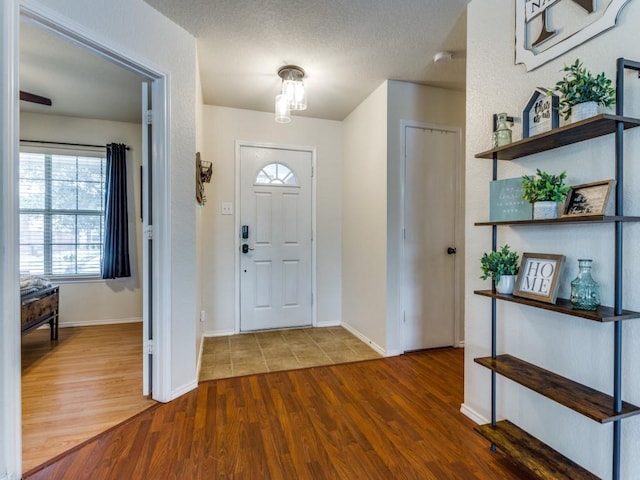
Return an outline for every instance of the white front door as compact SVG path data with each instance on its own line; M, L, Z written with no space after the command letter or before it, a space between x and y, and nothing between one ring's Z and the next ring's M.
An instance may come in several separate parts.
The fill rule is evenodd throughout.
M404 274L403 285L404 329L403 342L405 351L420 349L453 346L455 342L456 244L456 211L458 199L458 185L457 174L459 135L457 131L434 128L419 128L406 126L404 130L405 146L405 235L403 269Z
M307 326L312 324L312 248L311 195L312 155L311 151L241 145L239 149L240 169L240 331L247 331L280 328Z

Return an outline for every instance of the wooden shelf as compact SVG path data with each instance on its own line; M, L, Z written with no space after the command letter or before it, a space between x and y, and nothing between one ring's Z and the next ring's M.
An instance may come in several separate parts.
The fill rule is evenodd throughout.
M476 158L492 159L495 153L499 160L513 160L525 156L550 150L615 132L617 123L622 121L625 129L633 128L640 126L640 119L606 114L601 114L585 120L571 124L496 148L476 154Z
M536 477L543 480L560 479L573 480L577 479L586 480L598 480L598 477L577 464L507 420L502 420L494 426L489 424L476 426L475 430L507 454L515 462L528 470Z
M636 222L640 221L640 217L632 216L616 216L594 215L587 216L575 216L561 217L554 219L530 220L504 221L498 221L476 222L474 226L518 226L539 225L562 224L585 223L593 224L594 223L612 223L617 221L624 222Z
M492 298L504 301L516 303L556 312L589 320L599 322L607 322L636 319L640 317L640 312L626 310L620 315L616 315L612 307L601 306L595 311L579 310L573 309L572 305L568 299L558 298L555 304L551 304L513 295L500 294L492 290L475 290L475 294Z
M476 358L475 362L503 376L595 421L603 424L635 415L640 414L640 407L622 401L622 412L616 413L614 409L614 401L613 397L584 385L509 355L504 354L495 358L490 357Z

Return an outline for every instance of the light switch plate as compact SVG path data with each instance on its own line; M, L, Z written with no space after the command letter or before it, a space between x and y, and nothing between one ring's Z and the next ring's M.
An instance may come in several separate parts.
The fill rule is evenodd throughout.
M221 214L224 215L232 215L233 213L233 204L230 202L223 202L221 206Z

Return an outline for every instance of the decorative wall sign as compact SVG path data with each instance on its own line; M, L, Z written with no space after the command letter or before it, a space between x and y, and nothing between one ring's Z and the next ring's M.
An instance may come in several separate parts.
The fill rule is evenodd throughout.
M614 180L606 180L587 184L572 186L567 197L563 216L579 216L604 215L611 189L615 182Z
M565 257L562 255L531 253L523 253L515 288L513 295L537 300L548 303L555 303L557 298L558 282Z
M523 127L523 138L527 138L559 127L559 97L556 95L548 95L549 90L538 86L524 108L522 117Z
M615 26L619 13L630 0L516 0L516 55L515 64L524 63L528 71L532 70L574 48L601 33Z
M532 220L532 204L522 198L523 189L521 177L498 180L490 182L490 222L496 222L507 221Z

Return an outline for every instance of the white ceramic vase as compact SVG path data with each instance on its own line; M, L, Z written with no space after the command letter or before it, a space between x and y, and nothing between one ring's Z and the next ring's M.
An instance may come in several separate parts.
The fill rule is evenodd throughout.
M533 203L533 220L550 219L554 219L558 217L558 206L557 202L553 201L539 201Z
M577 122L589 118L598 114L598 106L597 102L586 102L577 104L571 107L571 122Z
M516 275L501 275L499 280L496 284L496 292L502 294L512 294L514 290L515 285L515 281Z

